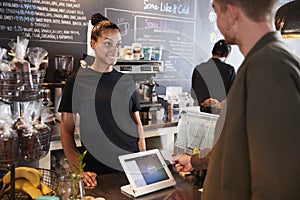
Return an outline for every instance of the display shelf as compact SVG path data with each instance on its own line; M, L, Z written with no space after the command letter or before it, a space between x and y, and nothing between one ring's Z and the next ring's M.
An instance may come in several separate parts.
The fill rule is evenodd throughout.
M40 92L46 72L45 70L29 71L28 72L6 71L0 71L0 102L1 108L0 112L2 117L0 127L0 166L8 168L11 172L11 193L9 199L15 200L15 167L20 161L29 162L36 161L46 156L50 149L51 131L50 127L48 125L34 121L33 120L36 110L32 111L32 116L25 116L24 111L24 105L26 105L29 110L35 104L40 97ZM28 123L28 119L32 119L31 123ZM38 108L39 110L39 106L34 108Z

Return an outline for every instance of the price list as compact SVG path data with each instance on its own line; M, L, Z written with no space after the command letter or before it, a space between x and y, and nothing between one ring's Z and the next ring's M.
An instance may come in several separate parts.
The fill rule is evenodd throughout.
M88 20L84 10L81 9L81 4L74 0L62 0L58 1L40 0L5 0L0 2L0 38L3 39L15 38L19 36L25 37L33 41L36 40L42 40L58 42L86 43L86 28L88 24Z

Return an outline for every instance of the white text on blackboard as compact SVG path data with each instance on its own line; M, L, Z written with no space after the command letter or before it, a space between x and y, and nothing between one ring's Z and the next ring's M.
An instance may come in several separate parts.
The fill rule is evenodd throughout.
M161 12L177 14L184 15L189 15L189 6L183 5L179 4L181 5L174 4L172 5L168 3L162 2L161 1L160 5L154 3L149 0L144 0L144 10L148 10L161 11Z

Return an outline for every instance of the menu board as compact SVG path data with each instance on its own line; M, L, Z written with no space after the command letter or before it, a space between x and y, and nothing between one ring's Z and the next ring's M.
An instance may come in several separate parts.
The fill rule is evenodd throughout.
M85 43L86 39L85 35L80 33L85 31L87 24L87 18L84 12L81 8L81 5L74 0L62 1L26 0L5 0L0 3L1 8L0 10L0 14L1 23L0 30L4 32L1 33L1 38L15 38L18 36L26 37L32 41L41 40L61 42Z
M214 39L210 41L209 33L213 28L213 33L217 29L212 25L215 21L209 21L209 12L212 11L210 0L199 1L193 0L91 0L58 0L54 1L46 0L4 0L0 2L0 46L9 49L8 43L20 36L28 38L30 41L29 46L39 46L49 50L49 68L53 70L54 56L64 54L75 56L75 66L78 66L79 61L87 51L87 41L88 21L91 15L97 12L102 13L119 26L122 32L123 45L130 45L134 42L138 42L150 46L161 46L163 49L163 60L165 64L165 73L157 75L156 80L162 86L182 86L184 91L188 91L190 87L190 79L192 70L196 64L209 57L210 48Z
M75 59L75 71L79 64L77 64L86 52L86 45L87 39L86 34L89 18L92 13L97 12L100 8L97 0L89 0L90 3L99 6L90 8L84 0L59 0L55 1L45 0L2 0L0 3L0 46L4 48L10 49L9 42L16 40L17 36L23 37L29 39L29 46L37 46L45 48L49 53L49 64L46 81L50 82L54 82L54 55L72 55Z
M192 70L202 57L208 57L205 48L200 47L197 41L199 38L199 24L204 22L199 17L199 7L205 5L202 9L211 7L209 1L205 1L205 3L194 0L145 0L143 1L135 1L134 7L130 6L120 6L116 3L114 7L110 5L104 7L105 15L119 26L122 32L122 37L124 45L131 45L132 42L137 42L142 44L143 46L162 47L163 51L162 59L165 65L165 73L156 75L156 80L161 87L162 85L162 94L166 86L182 86L184 91L190 91L190 82ZM115 0L110 2L114 4ZM158 95L161 92L157 91Z

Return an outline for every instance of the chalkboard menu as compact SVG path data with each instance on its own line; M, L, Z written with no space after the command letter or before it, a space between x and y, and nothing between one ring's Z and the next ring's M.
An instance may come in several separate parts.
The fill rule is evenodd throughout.
M79 43L85 43L86 39L85 35L80 34L85 31L87 24L87 18L83 10L81 10L81 5L74 0L64 1L65 2L37 0L25 0L5 1L0 2L1 7L0 12L1 25L0 30L3 31L0 38L14 38L18 35L28 38L32 41L40 40L45 41L66 42Z
M196 64L209 57L206 51L207 48L199 45L198 41L202 36L210 45L209 36L210 27L205 29L206 33L201 35L200 25L206 25L201 29L210 26L208 18L208 12L212 10L210 1L182 0L152 0L134 1L134 4L120 5L118 0L112 0L109 4L104 6L104 13L110 20L118 24L122 32L123 43L129 45L133 42L141 43L145 46L150 46L155 47L160 45L163 49L163 60L165 64L165 73L156 75L156 80L160 86L181 86L185 91L189 91L192 71ZM206 19L199 17L199 13L207 18ZM204 12L199 12L200 6Z
M29 46L39 46L43 47L49 51L49 69L53 69L53 57L56 55L66 54L75 56L75 66L78 66L79 61L87 51L87 40L88 20L92 14L99 12L105 15L112 21L119 25L122 32L123 45L130 45L134 42L138 42L148 46L159 46L163 47L163 58L165 65L165 73L157 75L156 79L162 86L182 86L185 91L189 91L192 71L195 65L208 59L211 55L211 50L214 42L223 37L216 26L216 15L211 6L212 0L95 0L2 0L0 3L0 46L9 49L8 42L18 36L22 36L30 39ZM280 0L279 5L289 2L291 0Z
M85 0L60 0L56 1L44 0L4 0L0 2L0 46L9 49L8 44L11 40L15 40L19 36L29 39L29 46L39 46L45 48L49 53L49 66L48 81L53 81L53 77L51 75L54 67L53 64L54 63L53 59L55 55L71 55L75 57L75 62L78 63L79 59L81 59L86 51L86 43L87 39L86 34L89 17L95 10L90 9ZM101 8L97 1L88 1L92 4L98 5L98 11Z
M53 68L53 62L52 58L56 55L66 54L75 56L76 65L87 51L87 40L88 20L93 13L100 12L109 18L112 21L119 25L122 32L123 45L130 45L134 42L139 42L146 46L161 46L163 49L163 58L165 65L165 73L156 76L156 78L159 84L165 86L182 86L186 92L190 87L190 79L193 67L197 64L210 56L211 47L213 43L220 35L215 25L215 19L212 10L210 0L124 0L55 0L4 0L0 2L0 46L8 48L8 42L18 36L27 37L30 41L29 46L39 46L43 47L49 51L49 67Z

